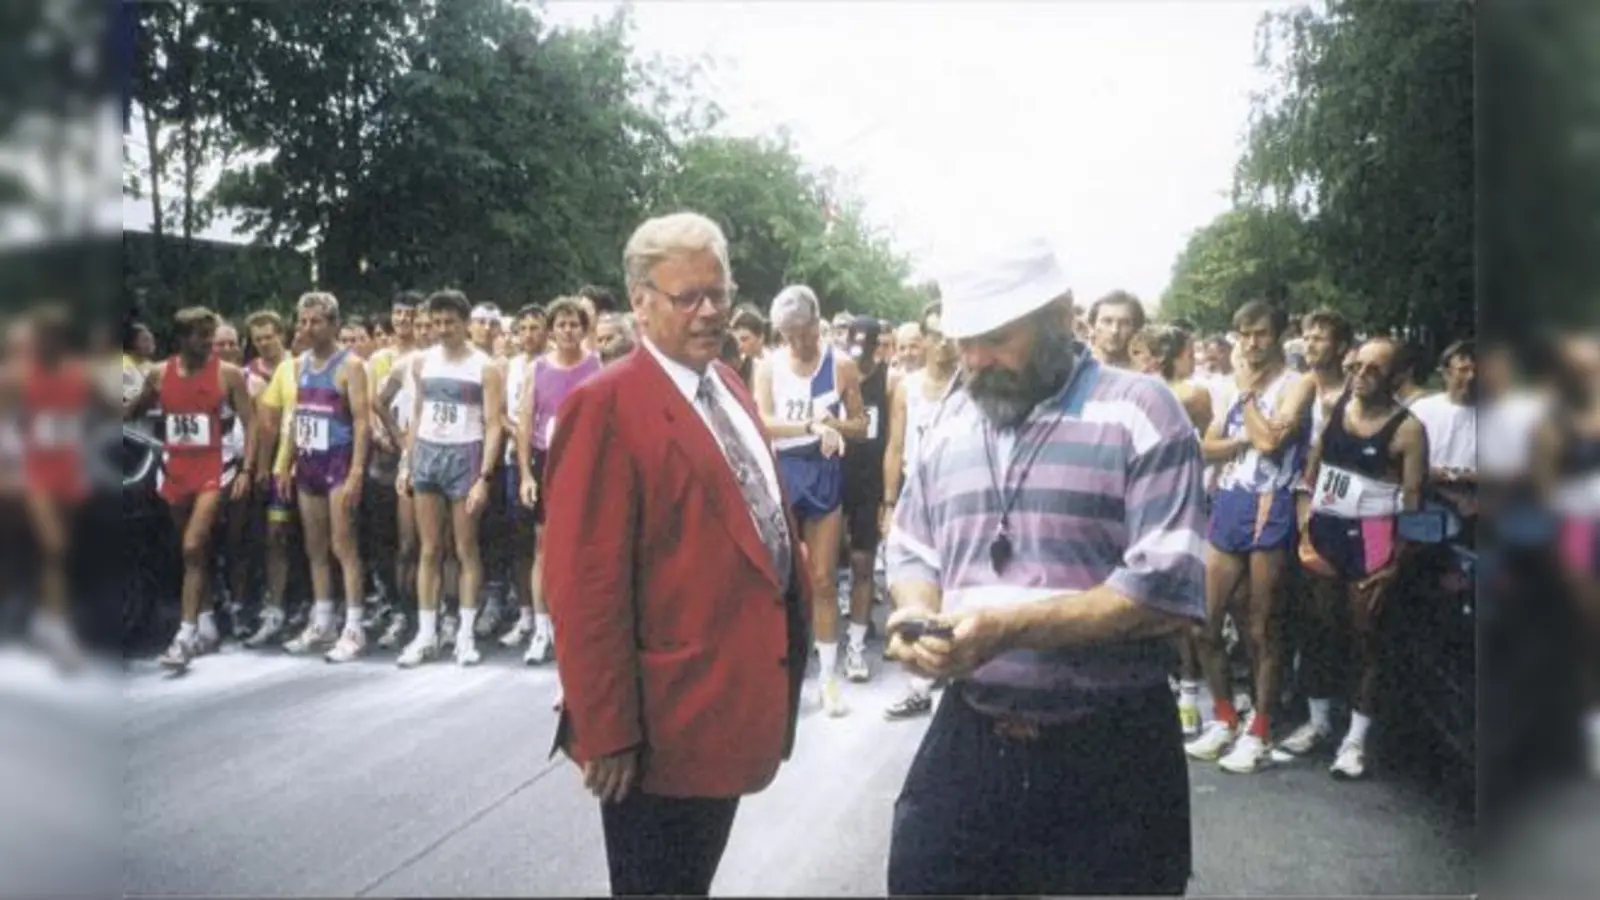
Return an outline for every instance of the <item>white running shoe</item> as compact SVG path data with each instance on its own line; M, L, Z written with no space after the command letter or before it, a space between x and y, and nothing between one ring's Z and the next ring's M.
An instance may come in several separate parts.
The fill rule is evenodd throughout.
M377 640L377 647L384 649L391 649L402 645L408 622L406 613L396 611L391 616L384 632Z
M846 676L851 682L864 683L870 679L871 673L864 646L847 645L845 656L845 670Z
M1253 774L1268 766L1271 762L1270 749L1266 741L1248 731L1237 739L1229 752L1218 761L1219 768L1235 774Z
M846 716L850 710L844 700L842 688L836 676L822 678L821 685L821 698L823 709L828 716L836 718Z
M401 668L412 668L437 659L440 653L440 643L437 635L425 635L419 634L403 649L397 659L397 665Z
M547 632L535 632L522 659L526 665L539 665L549 662L553 656L553 637Z
M1278 744L1274 754L1275 758L1286 756L1292 758L1307 756L1331 742L1332 736L1330 731L1308 721L1300 726L1286 738Z
M1364 747L1361 743L1347 740L1339 748L1335 759L1330 768L1330 775L1338 780L1358 780L1366 775L1366 767Z
M256 649L266 646L279 637L284 629L287 617L284 611L280 608L268 606L261 610L257 630L244 641L244 645L248 648Z
M289 653L298 655L329 648L338 640L339 634L335 626L311 623L297 637L285 643L284 650Z
M481 662L481 655L476 647L476 638L471 632L460 634L455 642L454 657L457 664L463 666L474 666Z
M352 661L358 658L364 650L366 641L365 632L361 627L346 627L334 647L325 654L325 660L330 663L343 663Z
M214 616L206 616L201 618L197 625L196 642L199 653L203 655L214 653L220 648L222 641L222 636L215 623Z
M500 645L505 648L512 649L522 646L536 630L533 621L519 618L507 632L499 638Z
M187 669L189 664L199 653L196 643L193 639L185 640L175 637L167 650L158 660L159 665L169 670L180 671Z
M1203 761L1216 761L1234 741L1238 731L1219 720L1213 720L1205 725L1199 737L1185 745L1185 752L1192 758Z

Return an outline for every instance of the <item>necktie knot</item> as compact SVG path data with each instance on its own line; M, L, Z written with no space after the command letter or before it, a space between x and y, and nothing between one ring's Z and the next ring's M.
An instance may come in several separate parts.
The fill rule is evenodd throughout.
M708 374L700 379L697 390L696 398L699 402L707 404L713 404L715 396L713 387L711 383L712 376Z

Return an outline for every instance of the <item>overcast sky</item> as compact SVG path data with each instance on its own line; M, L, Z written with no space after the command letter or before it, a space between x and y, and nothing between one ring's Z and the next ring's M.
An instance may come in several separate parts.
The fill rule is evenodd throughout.
M686 57L710 52L720 63L711 85L716 101L730 113L725 131L748 135L788 125L807 161L850 171L874 221L929 275L970 250L1015 235L1042 234L1054 240L1082 299L1123 287L1154 304L1189 233L1223 211L1249 110L1249 93L1262 79L1253 65L1255 25L1264 11L1280 4L1223 0L1042 0L1016 3L907 0L879 2L675 2L642 0L634 4L638 50ZM614 9L615 2L550 0L546 17L559 24L583 24Z
M932 0L705 2L642 0L634 4L638 52L689 58L710 54L718 63L705 88L729 114L722 130L746 136L788 126L807 162L848 172L866 204L869 218L914 259L919 276L937 275L951 260L1010 237L1045 235L1055 242L1081 299L1119 288L1130 290L1153 306L1189 233L1222 212L1249 111L1249 94L1263 79L1253 65L1255 25L1265 10L1280 5L1242 0L1042 0L1012 3ZM556 25L584 25L615 10L612 0L550 0L545 17ZM147 203L127 203L122 211L126 225L147 226ZM230 227L224 220L207 232L220 238Z

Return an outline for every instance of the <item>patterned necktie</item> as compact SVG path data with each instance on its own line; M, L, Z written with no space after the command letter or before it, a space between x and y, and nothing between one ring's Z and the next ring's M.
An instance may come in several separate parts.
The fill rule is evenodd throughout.
M780 582L786 591L789 585L791 549L787 520L776 498L772 495L759 464L743 441L728 413L717 400L708 375L702 378L695 398L707 412L714 432L724 452L762 540L769 553Z

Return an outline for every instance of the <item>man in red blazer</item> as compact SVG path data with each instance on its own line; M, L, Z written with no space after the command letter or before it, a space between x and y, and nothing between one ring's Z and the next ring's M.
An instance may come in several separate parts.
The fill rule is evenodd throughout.
M695 213L680 213L646 221L631 237L623 255L641 346L573 391L560 408L546 469L545 593L555 628L556 656L564 697L555 743L582 768L585 784L600 800L612 890L615 895L707 895L741 798L769 785L793 744L801 684L808 660L810 599L797 534L758 412L735 372L719 361L733 296L725 238L716 223Z

